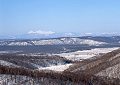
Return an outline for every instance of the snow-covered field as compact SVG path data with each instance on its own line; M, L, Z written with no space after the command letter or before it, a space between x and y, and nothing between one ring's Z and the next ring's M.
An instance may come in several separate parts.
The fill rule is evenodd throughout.
M57 71L61 71L59 72L66 70L68 67L69 69L69 66L73 65L71 64L66 64L64 65L59 65L47 67L39 68L39 70L50 70Z
M119 47L116 47L112 48L97 48L89 50L87 50L72 52L68 53L56 54L54 55L60 55L58 56L65 57L67 59L74 61L80 61L86 59L91 58L95 56L99 56L100 54L104 54L110 52L114 50L119 49Z
M60 55L58 56L64 57L70 60L74 61L78 60L76 61L82 61L82 60L91 58L95 56L99 56L101 52L102 53L104 53L102 54L110 52L114 50L119 49L119 47L115 47L113 48L97 48L89 50L87 50L72 52L68 53L56 54L54 55ZM74 64L66 64L64 65L59 65L47 67L42 67L38 69L41 70L49 70L60 71L61 72L67 69L68 68L70 68L68 67Z

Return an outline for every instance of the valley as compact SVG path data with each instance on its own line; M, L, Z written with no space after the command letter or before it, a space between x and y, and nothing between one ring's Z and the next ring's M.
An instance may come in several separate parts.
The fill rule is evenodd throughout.
M16 85L20 84L25 85L73 85L120 85L119 80L120 82L120 73L119 69L120 64L119 62L120 54L119 41L117 36L116 35L117 39L116 40L112 37L100 37L102 38L94 37L89 37L73 38L60 38L56 39L40 40L1 40L0 45L0 84L3 85ZM27 44L30 43L32 44Z

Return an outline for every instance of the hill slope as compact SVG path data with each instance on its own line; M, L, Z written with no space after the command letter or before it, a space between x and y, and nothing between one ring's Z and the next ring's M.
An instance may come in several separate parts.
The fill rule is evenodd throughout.
M23 68L16 67L0 66L0 73L3 74L19 75L26 76L34 78L36 79L34 80L35 82L37 77L38 79L43 78L49 80L52 82L56 83L56 85L60 85L59 83L65 83L61 85L69 85L69 84L74 85L80 85L78 84L87 85L120 85L120 49L117 50L115 50L109 53L105 54L102 56L92 60L85 60L81 62L77 63L68 69L63 72L56 72L48 70L44 70L38 71L40 70L35 70ZM42 85L46 85L48 84L44 84ZM46 82L45 80L44 82ZM58 82L55 82L56 81Z

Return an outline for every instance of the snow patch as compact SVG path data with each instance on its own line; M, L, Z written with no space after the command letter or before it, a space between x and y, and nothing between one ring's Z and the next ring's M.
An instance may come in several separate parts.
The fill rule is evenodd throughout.
M18 66L9 62L2 60L0 60L0 65L7 66L11 66L18 67Z
M16 45L20 46L23 45L21 46L32 45L26 42L12 42L7 45L13 46Z
M60 71L60 72L65 70L69 68L69 66L73 65L71 64L67 64L63 65L59 65L47 67L43 67L42 69L42 67L38 69L41 70L51 70L56 71Z

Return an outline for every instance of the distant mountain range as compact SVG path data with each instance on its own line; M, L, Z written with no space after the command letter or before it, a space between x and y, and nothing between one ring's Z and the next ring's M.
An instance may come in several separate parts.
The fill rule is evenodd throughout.
M103 36L107 37L114 36L120 36L120 33L116 32L110 33L54 33L50 31L48 34L48 32L42 33L29 32L25 34L17 35L0 35L0 39L38 39L51 38L65 37L75 37L88 36Z
M13 40L3 41L5 40L1 41L0 40L0 45L1 45L5 46L3 45L11 46L21 46L36 45L82 45L97 46L107 44L106 42L103 42L95 40L89 39L85 39L84 37L84 40L82 36L82 38L73 37L75 38L70 37L72 38L68 37L63 37L65 38L57 38L49 39L45 39L37 40L39 39L29 40Z

